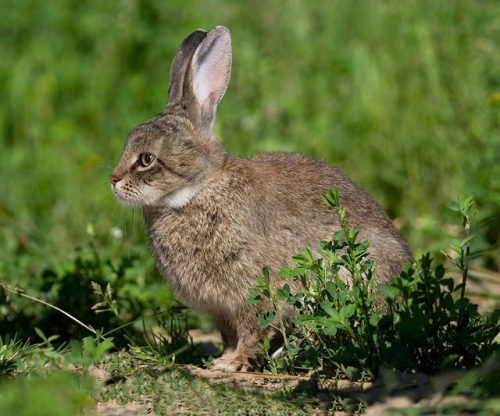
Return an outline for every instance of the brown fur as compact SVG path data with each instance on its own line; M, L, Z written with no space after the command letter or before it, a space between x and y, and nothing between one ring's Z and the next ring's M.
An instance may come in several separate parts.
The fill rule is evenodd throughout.
M339 227L337 216L321 202L321 195L333 187L338 187L349 224L361 230L360 236L369 239L371 256L377 263L376 281L381 282L400 273L402 263L412 261L412 255L407 245L386 214L367 194L336 168L322 161L298 154L275 153L257 155L249 159L228 156L212 132L216 106L228 86L231 56L228 30L219 26L208 32L196 31L181 44L172 68L169 90L172 96L164 112L131 131L121 161L112 174L118 181L112 187L116 195L125 202L141 206L146 223L151 249L159 271L191 307L205 311L213 318L223 337L225 354L215 362L213 367L230 371L256 368L256 343L264 334L255 321L259 306L247 306L248 290L260 275L263 265L268 267L275 286L285 283L277 274L284 264L290 264L292 255L299 253L306 247L316 248L320 240L328 240ZM138 161L145 151L155 156L150 166L142 166Z

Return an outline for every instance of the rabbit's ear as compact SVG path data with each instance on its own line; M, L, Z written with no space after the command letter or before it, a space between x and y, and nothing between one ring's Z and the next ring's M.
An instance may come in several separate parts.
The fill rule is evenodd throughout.
M222 26L216 26L208 32L195 51L191 61L190 70L190 79L192 92L201 112L202 126L211 130L213 127L217 105L222 98L227 88L230 77L232 57L230 33L228 29Z
M184 39L178 48L170 69L170 76L168 90L168 105L175 105L181 101L183 94L184 83L186 76L187 68L193 54L203 38L204 38L207 32L201 29L197 29Z

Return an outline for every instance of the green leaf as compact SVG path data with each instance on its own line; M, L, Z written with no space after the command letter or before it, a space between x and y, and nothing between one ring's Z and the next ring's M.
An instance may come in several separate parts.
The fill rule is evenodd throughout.
M330 316L338 319L338 311L332 308L333 304L333 302L320 302L320 307Z
M443 278L445 273L445 269L444 269L443 265L438 265L435 270L435 275L438 280L442 279Z
M339 192L338 188L335 187L329 190L328 191L328 195L330 199L330 200L334 202L335 206L338 206L339 204Z
M260 327L265 329L266 328L269 326L269 322L267 321L266 316L264 312L260 312L258 316L258 324Z
M271 323L275 317L275 313L273 312L264 313L266 312L260 312L258 316L258 323L261 328L267 328Z
M49 342L49 341L43 332L37 327L34 328L34 329L36 333L43 341L48 342Z
M453 299L451 295L449 294L448 294L443 298L442 303L442 305L445 309L449 311L453 310Z
M461 247L458 245L454 244L450 244L450 248L454 250L458 255L461 255L462 253L462 247Z
M370 245L367 239L363 239L356 245L355 249L355 253L359 255L360 254L366 252Z
M461 310L463 309L470 303L468 298L460 298L455 302L454 306L456 310Z
M465 216L468 216L470 213L473 203L473 197L471 196L464 198L459 198L459 204L461 213Z
M259 302L260 298L259 296L259 299L255 298L248 298L246 299L246 303L249 305L253 305Z
M397 297L400 292L400 290L389 283L385 283L377 285L377 288L382 295L383 295L384 299L393 301Z
M343 222L345 218L345 209L340 209L337 211L340 221Z
M329 207L334 207L334 203L328 198L324 195L321 195L321 198L324 203Z
M352 380L353 379L354 379L359 370L359 369L352 366L349 366L345 368L345 373L348 378Z
M352 227L350 227L348 231L348 237L349 241L353 242L356 240L358 233L359 235L359 230L357 230Z
M314 261L312 254L308 248L306 248L308 247L304 248L305 257L309 260L310 263L313 263Z
M249 292L251 296L255 297L260 296L260 295L259 291L255 288L252 287L248 289Z
M315 320L316 325L315 326L315 327L319 327L319 331L317 332L322 332L326 335L335 336L338 330L338 329L342 327L342 324L338 321L336 320L323 317L320 317Z
M352 317L354 314L356 309L354 304L349 304L345 306L345 317L348 318Z
M343 240L345 236L345 232L342 230L338 231L336 231L333 236L333 239L335 243L337 243Z
M330 323L328 323L328 324L324 326L322 330L325 335L334 336L336 335L338 330L337 326L334 325Z
M289 298L290 294L290 286L287 284L285 284L282 289L277 289L277 295L278 295L280 299L284 299L285 300Z
M267 267L263 267L263 273L265 280L266 285L269 285L270 282L269 271Z
M448 279L442 279L440 282L440 284L447 287L448 291L452 292L454 287L454 280L450 278L446 278Z
M295 345L295 347L294 347L290 344L286 344L288 345L284 346L283 350L290 354L295 356L301 349L301 345L299 344Z
M333 247L331 242L329 241L320 241L320 248L323 250L327 251L331 251Z
M308 262L307 258L300 254L292 256L292 260L296 263L300 265L307 265L308 263Z
M475 236L474 235L470 235L470 236L464 239L460 242L460 246L463 248L464 247L470 242L473 240Z
M338 288L336 284L330 281L328 281L327 283L326 281L325 287L328 293L334 298L338 297L337 296L337 292Z
M269 339L267 335L265 335L263 339L263 349L267 354L270 348L270 343Z
M451 369L454 367L453 365L459 357L459 355L457 354L451 354L447 356L446 356L439 366L440 367L438 367L440 371L443 371Z

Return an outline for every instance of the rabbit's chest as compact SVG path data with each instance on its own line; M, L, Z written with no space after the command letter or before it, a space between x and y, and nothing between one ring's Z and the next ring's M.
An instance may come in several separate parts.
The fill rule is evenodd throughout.
M200 307L204 309L209 308L222 294L226 297L240 290L241 282L241 274L246 275L252 268L253 261L249 257L247 248L249 243L245 236L242 224L236 223L223 218L219 212L213 212L205 211L196 216L187 217L175 212L164 213L148 223L148 235L152 252L159 270L180 296L193 306Z

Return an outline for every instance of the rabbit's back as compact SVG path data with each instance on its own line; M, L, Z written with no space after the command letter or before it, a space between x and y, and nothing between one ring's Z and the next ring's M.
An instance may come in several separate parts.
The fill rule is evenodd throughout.
M371 245L371 256L378 264L376 280L383 281L400 273L402 264L414 261L409 247L382 208L362 189L343 174L341 170L322 160L315 159L301 154L274 153L257 155L249 160L259 168L264 176L272 178L263 189L267 188L264 200L268 199L269 216L274 218L277 223L283 223L273 231L283 230L285 221L294 225L295 235L299 237L297 252L302 251L304 246L311 248L318 247L319 240L329 240L340 226L336 213L324 204L320 196L335 186L339 189L341 206L346 209L346 218L350 225L360 230L360 238L367 238ZM278 213L274 217L272 212Z

